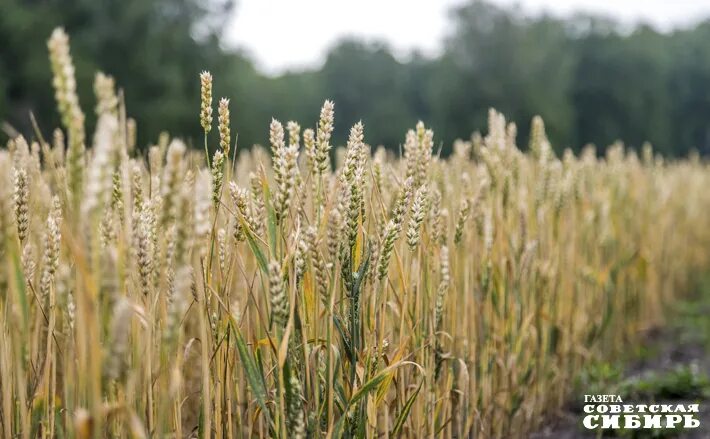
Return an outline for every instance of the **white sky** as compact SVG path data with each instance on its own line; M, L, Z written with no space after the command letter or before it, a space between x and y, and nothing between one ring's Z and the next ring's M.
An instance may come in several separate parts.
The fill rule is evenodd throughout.
M266 73L277 74L286 70L317 66L329 48L340 38L354 36L368 40L384 40L401 56L416 48L427 54L436 54L447 31L447 10L465 0L239 0L235 16L228 24L226 38L227 45L244 48L257 63L258 67ZM548 11L560 16L579 11L602 13L625 23L648 22L662 29L695 22L710 15L710 0L493 0L496 4L521 5L524 10L533 13Z

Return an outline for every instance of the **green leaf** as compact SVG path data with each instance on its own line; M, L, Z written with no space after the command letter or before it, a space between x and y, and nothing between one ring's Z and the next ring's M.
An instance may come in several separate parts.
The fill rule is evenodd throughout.
M342 321L340 317L334 314L333 319L334 325L340 336L342 341L343 347L345 351L345 358L352 359L352 347L348 336L343 325Z
M274 428L266 402L267 391L264 385L264 381L263 376L260 376L256 363L249 350L238 328L235 326L233 321L230 321L236 340L236 346L250 387L255 398L268 422L272 429Z
M241 224L246 236L248 244L253 253L256 258L258 264L263 273L268 274L268 265L267 260L264 255L259 246L258 241L254 237L246 222L239 213L237 216Z
M397 417L394 427L390 436L397 437L401 430L404 424L419 393L423 384L423 379L419 385L417 389L410 395L401 411Z
M364 260L360 265L358 269L358 275L353 288L355 294L358 294L363 281L365 277L365 273L367 272L369 266L371 255L371 246L369 242L365 249L363 249L363 256Z
M399 361L382 370L368 381L354 393L348 402L348 404L343 411L344 413L336 423L333 437L338 438L342 436L342 430L347 417L347 413L350 407L351 407L357 403L374 390L393 372L400 367L409 364L415 366L421 370L421 367L416 363L409 361Z
M550 334L548 351L553 354L557 353L557 349L559 344L560 336L562 335L560 329L557 325L553 325L550 331Z
M22 322L24 335L28 333L29 317L29 308L27 299L26 284L21 262L17 252L13 251L12 254L12 258L16 288L18 294L18 298L21 308L23 320Z

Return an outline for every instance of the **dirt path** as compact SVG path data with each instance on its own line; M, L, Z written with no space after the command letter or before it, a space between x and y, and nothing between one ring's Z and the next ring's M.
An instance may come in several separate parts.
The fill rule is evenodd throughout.
M695 417L701 421L699 428L684 430L609 430L601 432L585 430L581 424L584 415L581 401L572 401L559 413L551 417L549 425L530 437L534 439L589 439L613 437L634 438L661 438L710 439L710 360L710 281L700 282L699 294L691 300L678 304L668 327L649 333L639 356L623 365L605 364L587 374L588 381L579 388L580 400L583 393L607 394L625 394L624 403L644 404L649 403L700 404L700 413ZM585 391L585 387L595 388L599 391Z

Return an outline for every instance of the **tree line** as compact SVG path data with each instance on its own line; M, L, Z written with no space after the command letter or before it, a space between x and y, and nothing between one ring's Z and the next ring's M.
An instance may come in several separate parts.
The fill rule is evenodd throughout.
M54 27L62 25L70 35L81 101L88 115L95 104L92 92L93 76L98 69L114 76L123 91L129 113L137 120L140 146L156 140L162 129L200 145L201 131L198 118L200 70L210 70L215 78L215 96L231 97L232 122L240 147L267 142L269 119L296 120L303 125L314 125L324 99L335 101L337 118L335 142L344 142L347 128L360 119L366 124L366 141L397 149L406 130L421 119L433 128L445 154L454 139L485 128L489 107L496 108L518 124L521 144L525 144L531 118L538 113L545 120L548 134L556 148L580 149L589 142L601 149L618 139L636 148L648 140L664 155L681 156L696 148L701 154L710 154L710 20L664 33L646 25L629 27L600 16L578 15L564 18L546 15L530 16L519 10L473 0L450 11L450 32L443 45L442 55L432 58L414 52L405 60L398 59L385 44L343 40L329 51L322 66L308 70L288 72L273 78L262 74L244 52L226 47L221 37L234 0L4 0L0 22L0 121L31 136L30 111L34 114L47 135L57 122L45 42ZM274 38L286 38L285 30L274 32Z

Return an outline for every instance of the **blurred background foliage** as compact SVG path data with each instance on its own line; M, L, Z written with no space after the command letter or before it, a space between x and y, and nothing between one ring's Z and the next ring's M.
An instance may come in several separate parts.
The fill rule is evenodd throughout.
M693 148L705 155L710 154L710 19L688 28L662 33L642 24L630 29L603 17L580 15L564 18L543 15L529 16L519 10L473 0L451 11L451 30L441 56L429 59L414 52L406 61L398 60L386 45L345 39L331 49L321 67L269 77L260 73L244 53L224 46L220 36L235 4L230 0L3 0L0 9L0 120L31 136L30 111L36 115L46 136L57 124L45 42L54 26L64 26L70 35L82 104L87 115L93 107L92 82L97 69L113 75L124 90L129 113L138 121L140 146L155 141L161 129L201 145L201 131L198 119L200 70L210 70L215 78L215 97L231 97L232 122L241 147L266 142L270 117L298 121L305 126L314 126L322 101L329 98L336 102L336 142L344 142L348 127L361 118L366 126L366 141L397 149L405 131L420 119L433 127L446 154L452 141L486 125L488 107L494 107L519 124L520 144L524 145L532 116L539 113L546 122L549 136L558 150L568 146L577 151L590 141L602 148L618 139L638 148L646 139L665 155L685 155Z

